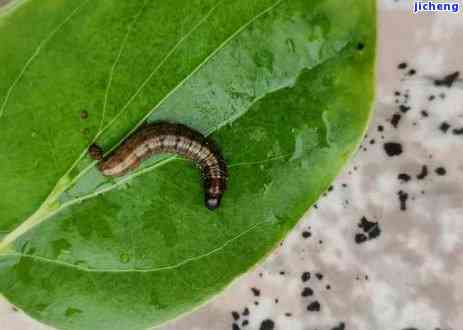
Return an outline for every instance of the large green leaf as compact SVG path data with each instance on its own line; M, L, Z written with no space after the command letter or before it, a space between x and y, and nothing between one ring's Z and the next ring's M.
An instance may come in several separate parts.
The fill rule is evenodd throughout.
M0 184L3 194L0 203L0 293L35 318L63 329L140 329L166 321L205 302L270 252L332 181L359 142L367 124L373 97L376 16L374 0L164 0L160 1L106 0L28 0L14 2L0 12ZM107 150L114 147L143 122L161 119L181 122L213 136L230 166L230 182L221 207L213 213L204 207L199 171L190 163L171 156L160 156L146 162L139 170L119 179L103 178L86 155L86 148L94 139ZM89 118L80 118L86 110Z

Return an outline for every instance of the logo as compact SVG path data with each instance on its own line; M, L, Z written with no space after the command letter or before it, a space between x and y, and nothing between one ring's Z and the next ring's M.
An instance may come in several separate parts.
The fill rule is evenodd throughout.
M445 2L423 1L416 1L415 0L413 9L414 13L427 12L442 12L457 13L461 11L461 4L456 2Z

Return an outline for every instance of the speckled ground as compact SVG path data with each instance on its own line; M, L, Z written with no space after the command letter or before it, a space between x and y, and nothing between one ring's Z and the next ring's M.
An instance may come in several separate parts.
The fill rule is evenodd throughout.
M382 0L380 6L378 80L376 112L367 135L356 156L327 192L268 260L235 283L212 302L195 312L159 329L164 330L392 330L463 330L463 194L463 81L458 73L463 67L463 14L431 14L412 15L411 10L412 1ZM0 330L48 330L4 302L0 302Z

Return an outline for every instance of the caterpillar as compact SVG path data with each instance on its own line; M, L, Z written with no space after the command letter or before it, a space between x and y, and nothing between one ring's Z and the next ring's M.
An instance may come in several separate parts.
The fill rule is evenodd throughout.
M166 153L179 155L195 162L201 171L205 196L205 206L212 211L219 207L223 194L227 188L228 172L226 163L213 142L198 132L182 124L165 122L158 122L143 125L131 135L117 148L104 158L103 151L98 145L92 143L87 152L92 159L99 161L97 167L104 176L118 177L124 175L128 172L137 168L142 161L156 154Z

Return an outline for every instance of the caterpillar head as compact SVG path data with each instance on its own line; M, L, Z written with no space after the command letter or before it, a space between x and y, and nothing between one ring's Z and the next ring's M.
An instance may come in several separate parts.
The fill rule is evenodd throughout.
M205 198L205 205L210 211L217 209L220 205L221 200L222 196L221 194L212 194L206 193Z

